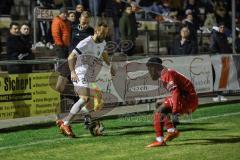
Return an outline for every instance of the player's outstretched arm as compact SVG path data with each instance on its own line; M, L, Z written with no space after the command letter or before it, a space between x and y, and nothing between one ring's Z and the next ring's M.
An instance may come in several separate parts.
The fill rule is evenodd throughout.
M107 65L110 65L110 61L108 53L105 51L102 53L102 58Z
M75 82L77 82L79 80L76 74L75 70L75 66L77 58L75 54L73 52L68 56L68 60L69 68L71 72L71 80Z
M110 59L108 53L109 52L104 51L102 55L102 59L104 60L106 64L110 66ZM114 76L115 74L115 69L114 71L113 67L112 65L110 71L111 69L111 75Z

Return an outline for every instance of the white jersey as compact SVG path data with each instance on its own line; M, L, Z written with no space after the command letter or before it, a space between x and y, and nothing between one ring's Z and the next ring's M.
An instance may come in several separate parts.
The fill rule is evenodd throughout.
M94 75L98 61L100 60L104 51L106 44L105 40L101 43L95 43L91 36L90 36L79 42L75 49L72 52L77 55L77 59L75 67L75 71L80 81L86 81L83 83L88 83L87 80L92 78L91 75ZM90 78L89 76L90 74Z

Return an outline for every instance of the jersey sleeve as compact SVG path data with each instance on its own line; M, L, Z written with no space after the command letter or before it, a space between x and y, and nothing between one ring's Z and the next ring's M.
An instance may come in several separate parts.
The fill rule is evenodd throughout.
M77 55L85 54L87 51L88 41L83 40L82 42L81 40L72 52Z

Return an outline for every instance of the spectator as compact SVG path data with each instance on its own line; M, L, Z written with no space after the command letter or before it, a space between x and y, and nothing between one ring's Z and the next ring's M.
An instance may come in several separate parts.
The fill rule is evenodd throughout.
M31 49L32 47L32 42L30 34L30 28L29 24L25 23L21 25L20 29L21 39L25 47L25 51L24 52L26 56L25 56L21 59L26 60L30 60L34 59L34 56ZM32 65L30 64L25 64L27 65L22 65L24 69L23 72L26 73L32 73Z
M129 5L127 5L121 18L120 19L119 25L120 31L120 37L122 41L128 41L132 43L132 47L131 47L124 52L128 55L132 55L135 47L135 41L138 33L137 32L137 23L135 17L135 16L132 11L132 7Z
M198 13L199 15L199 9L198 11L199 7L198 9L198 3L197 5L198 2L194 0L186 0L183 5L184 5L183 8L186 12L186 10L191 10L192 12L192 16L193 14L194 18L197 18Z
M225 24L225 28L226 26L225 31L227 27L227 29L231 29L231 18L228 13L227 7L224 3L223 1L217 1L215 7L214 6L216 16L216 20L218 25L223 23Z
M77 6L76 4L75 12L76 20L76 24L79 24L79 18L81 17L81 13L85 10L84 6L82 4L78 4Z
M78 25L74 25L72 29L71 43L70 50L71 52L74 49L79 42L89 36L94 34L94 29L90 26L89 25L90 17L90 13L86 11L82 12L80 19L80 23Z
M113 11L112 15L114 28L114 41L118 43L119 43L120 39L119 26L119 21L122 15L122 13L124 9L124 2L121 2L121 0L113 0L112 11Z
M212 27L217 25L215 14L211 12L209 12L206 17L204 24L205 27L209 29L213 28Z
M212 53L232 53L232 50L230 44L228 42L227 37L225 33L225 26L224 24L220 24L218 28L217 29L213 29L211 36L210 48Z
M133 14L135 14L136 19L142 19L143 18L143 14L142 10L141 10L136 2L131 2L130 5L131 5Z
M70 23L67 19L67 14L68 12L66 8L61 8L60 11L59 15L53 19L52 26L51 25L53 39L54 39L56 53L58 58L64 59L68 57L68 48L70 44L70 40L71 28Z
M25 50L26 52L25 45L21 39L20 34L19 28L19 24L14 22L10 24L9 35L7 38L6 44L7 58L9 60L22 60L26 55ZM9 74L13 74L22 73L24 72L24 68L22 64L21 66L20 64L18 65L9 65L7 66L8 72Z
M215 26L212 32L211 39L211 41L210 48L213 53L224 54L228 53L232 53L232 51L231 47L228 42L227 37L225 33L225 28L224 24L220 24L216 29ZM227 101L227 97L226 99L222 94L222 91L218 91L217 93L217 97L214 97L213 100L215 102L223 101ZM214 68L212 66L213 70L213 84L215 81L215 77L216 77Z
M75 9L77 5L80 4L84 6L84 10L85 8L87 11L88 5L88 0L72 0L73 6ZM79 18L80 18L80 17L79 16Z
M183 20L183 24L188 27L188 28L190 32L189 39L195 41L196 45L198 41L197 38L197 30L198 28L195 22L197 20L194 20L194 18L192 14L192 10L186 10L186 18Z
M180 32L180 37L179 37L174 41L171 52L172 55L193 55L197 54L198 50L197 52L197 47L195 41L194 41L190 39L189 38L190 30L189 32L188 26L187 28L186 26L182 28Z
M69 20L71 24L71 29L76 23L76 17L75 12L69 12L68 15L67 19Z

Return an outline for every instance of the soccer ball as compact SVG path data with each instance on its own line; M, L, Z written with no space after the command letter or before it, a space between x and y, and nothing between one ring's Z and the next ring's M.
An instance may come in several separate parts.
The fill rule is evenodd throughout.
M92 136L99 136L103 135L104 128L103 124L99 121L95 121L91 122L91 123L89 127L90 132Z

